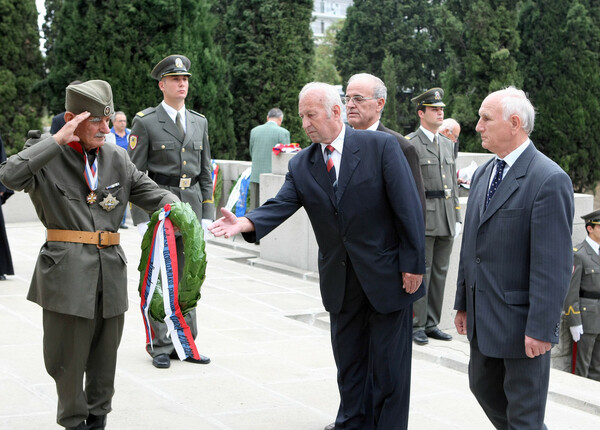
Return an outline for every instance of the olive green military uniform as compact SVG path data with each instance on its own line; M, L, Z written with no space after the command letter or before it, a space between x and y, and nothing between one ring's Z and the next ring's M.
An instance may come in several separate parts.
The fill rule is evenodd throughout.
M47 241L40 249L27 298L43 307L44 357L47 371L56 381L58 400L57 422L64 427L75 427L88 418L88 413L103 417L110 411L113 393L117 351L123 329L124 313L128 308L126 255L120 245L100 247L94 244L57 241ZM173 194L161 189L130 161L125 150L113 145L104 145L97 151L98 181L96 201L90 204L85 202L90 190L84 178L85 160L81 145L76 142L61 147L49 134L39 139L27 141L25 149L13 156L0 166L0 180L13 190L25 190L29 194L41 222L48 230L75 230L79 232L117 232L128 200L150 211L179 200Z
M138 169L146 173L162 187L177 195L184 202L189 203L199 219L214 219L215 213L213 198L212 166L208 135L208 127L206 117L192 110L185 110L185 135L183 136L175 123L168 114L161 103L157 106L143 110L134 117L130 134L128 152L131 159ZM190 64L189 60L183 56L172 55L159 62L152 72L152 76L158 80L167 75L191 75L188 71ZM152 348L147 344L147 350L152 357L162 354L170 354L175 351L171 340L167 335L168 331L165 323L150 320L155 335ZM194 308L184 317L195 339L197 335L196 312ZM148 215L134 206L130 212L135 225L149 220ZM179 254L180 262L183 254Z
M426 274L424 278L424 284L427 288L425 296L413 304L414 313L413 330L424 330L428 332L436 328L440 320L446 279L455 231L456 222L460 222L460 207L458 199L458 187L456 175L455 160L453 153L453 143L443 135L437 134L437 146L428 138L420 128L406 137L417 150L419 157L426 197Z
M574 247L574 268L569 289L564 306L567 326L571 327L583 325L583 333L577 345L577 354L575 372L578 375L600 381L600 257L586 240Z

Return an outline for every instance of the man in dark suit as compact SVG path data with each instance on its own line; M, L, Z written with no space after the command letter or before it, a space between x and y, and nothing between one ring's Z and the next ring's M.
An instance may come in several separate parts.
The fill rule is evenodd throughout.
M471 350L469 373L470 388L490 420L497 429L542 429L549 381L551 347L558 342L561 310L570 282L573 261L571 238L574 204L571 180L560 167L537 150L529 138L534 126L535 110L523 91L510 87L490 94L481 104L476 130L481 134L483 147L497 155L477 170L473 177L465 220L455 303L455 324L459 334L468 334Z
M319 270L322 299L326 310L330 312L332 345L338 372L338 382L341 399L335 427L347 429L407 429L410 383L412 302L425 293L420 287L425 266L424 225L420 202L410 169L395 138L384 133L356 130L344 126L341 117L342 108L339 94L333 86L322 83L309 83L299 94L299 112L305 132L314 143L290 159L285 182L276 196L244 217L237 218L229 211L222 209L223 217L208 227L214 235L229 237L241 232L248 241L256 241L263 237L303 206L314 230L319 249Z
M382 80L372 74L362 73L351 76L347 86L344 100L346 105L347 121L354 129L381 131L392 135L397 139L410 167L421 201L424 216L426 212L425 199L425 194L418 154L414 146L400 134L384 126L380 120L387 98L387 88Z

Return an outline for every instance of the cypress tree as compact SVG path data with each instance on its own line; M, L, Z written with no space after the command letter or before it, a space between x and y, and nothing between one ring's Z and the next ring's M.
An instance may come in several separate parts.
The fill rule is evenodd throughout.
M37 23L37 10L34 0L0 0L0 60L0 120L1 127L0 131L7 155L13 154L21 149L26 139L27 131L31 129L40 129L40 123L42 99L40 89L38 85L43 76L42 61Z
M225 38L227 60L230 66L231 90L236 104L232 106L237 140L237 158L249 160L248 142L251 129L264 122L268 110L273 107L279 107L285 114L283 126L289 130L293 142L306 143L307 139L302 129L297 108L299 90L309 81L314 52L314 47L310 25L313 4L313 0L233 0L226 9L224 18Z
M436 25L436 18L440 12L440 0L355 0L353 5L347 9L347 15L344 26L337 36L338 43L335 52L336 64L345 82L354 73L367 72L383 78L383 63L387 52L394 57L396 68L396 79L401 90L395 93L397 103L398 115L397 121L403 129L397 131L404 133L412 131L419 120L410 101L413 96L429 88L440 85L440 74L446 67L447 62L442 39Z
M382 79L386 85L387 91L387 99L382 116L382 120L386 127L394 130L398 130L398 114L396 94L398 90L396 71L396 62L394 56L387 52L382 64L383 75Z
M438 25L449 47L450 59L449 67L443 75L442 84L445 91L444 101L448 107L446 116L455 118L461 125L461 151L482 152L481 141L475 129L478 118L478 111L482 101L489 93L509 85L522 86L522 76L517 69L517 56L520 40L517 28L517 0L448 0L444 5Z
M520 67L524 76L524 87L529 93L537 112L536 123L532 139L538 148L563 167L570 176L576 191L584 191L592 189L600 178L600 171L597 167L597 161L600 157L600 147L596 140L597 119L600 115L600 72L599 68L600 34L598 7L585 0L530 1L521 10L519 27L523 41L520 53Z
M189 94L186 100L186 107L204 114L208 120L212 155L216 158L231 158L234 153L234 139L231 109L232 99L227 83L227 67L218 47L213 43L214 17L210 12L211 1L179 0L167 1L139 0L112 0L90 2L86 0L64 0L53 5L50 38L47 45L48 66L50 70L46 85L52 96L51 107L56 112L63 111L65 86L73 80L103 79L111 83L116 109L124 111L130 119L139 111L150 106L156 106L163 98L156 81L150 77L150 70L163 58L171 54L183 54L192 61Z

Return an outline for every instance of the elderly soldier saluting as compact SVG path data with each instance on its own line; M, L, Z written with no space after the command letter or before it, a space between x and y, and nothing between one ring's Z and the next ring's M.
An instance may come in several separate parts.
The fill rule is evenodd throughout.
M185 108L185 101L188 91L190 60L182 55L171 55L159 62L151 72L151 76L158 81L158 85L163 94L164 99L158 106L146 109L138 113L134 118L129 141L129 156L138 169L145 172L160 186L176 194L182 201L190 204L205 229L214 217L212 173L207 121L203 115ZM154 333L153 348L147 345L147 351L153 358L153 365L158 368L170 368L170 356L176 357L174 345L167 335L167 326L162 322L152 321L151 325ZM149 219L147 214L134 207L131 212L134 223L143 231ZM197 335L196 313L194 308L184 317L195 339ZM211 361L208 357L200 356L199 360L190 357L185 360L194 363L207 364ZM183 262L183 255L179 254L178 259ZM183 250L180 242L178 249ZM178 266L183 268L183 263Z
M41 247L27 298L43 307L43 346L46 369L55 380L58 397L57 423L69 429L104 429L113 394L117 352L123 330L124 312L128 309L126 256L119 244L118 229L128 200L149 211L157 210L166 204L178 201L176 196L160 188L132 163L123 149L113 145L104 146L104 135L109 132L109 118L114 113L111 86L105 81L92 80L66 88L66 124L56 134L27 142L26 148L0 166L0 180L10 188L28 192L42 223L47 229L47 242Z

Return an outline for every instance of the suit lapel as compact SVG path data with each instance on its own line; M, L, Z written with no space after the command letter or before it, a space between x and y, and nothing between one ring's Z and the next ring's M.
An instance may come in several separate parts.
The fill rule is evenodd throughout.
M600 255L598 255L586 240L584 243L584 249L585 247L587 253L593 262L600 265Z
M338 189L337 193L338 197L338 202L342 198L345 190L354 172L360 161L359 152L360 154L360 148L356 141L355 135L356 131L347 126L346 128L342 157L341 162L340 171L338 177Z
M319 186L323 189L330 199L333 205L337 208L337 199L334 193L333 186L327 172L320 143L313 143L312 148L312 153L310 156L311 167L310 165L310 172L313 177Z
M488 219L504 205L509 198L519 187L519 180L526 175L529 166L537 151L532 142L526 150L521 154L514 164L509 170L500 184L489 204L488 208L483 213L481 218L480 225ZM487 183L486 181L485 192L487 194ZM489 175L487 177L489 180Z
M159 122L162 123L163 130L170 134L178 141L180 141L179 135L179 130L175 124L171 119L160 103L157 109L157 114ZM186 122L188 117L190 115L186 115Z
M421 140L425 145L428 152L429 152L437 158L439 159L439 153L436 149L436 148L432 141L427 137L420 127L417 131L417 133ZM438 146L439 148L439 144L438 142Z
M183 143L184 148L192 139L193 135L193 131L196 129L194 125L196 120L196 119L193 114L191 114L186 108L186 132Z

